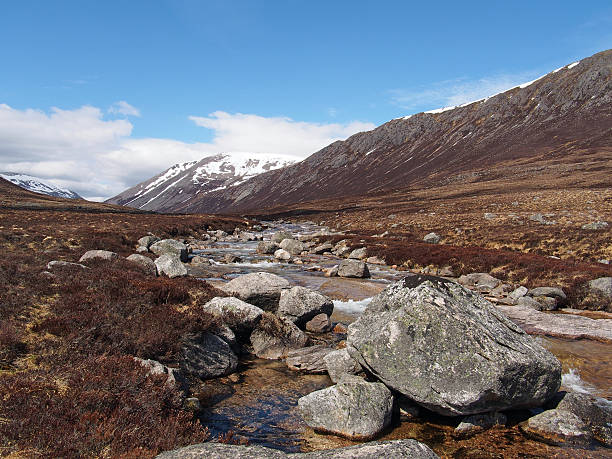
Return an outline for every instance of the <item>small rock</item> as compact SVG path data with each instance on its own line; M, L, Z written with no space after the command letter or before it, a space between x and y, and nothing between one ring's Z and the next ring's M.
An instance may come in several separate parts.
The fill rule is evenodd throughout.
M263 272L242 275L225 284L219 286L218 288L230 295L266 310L276 311L282 290L290 287L289 282L285 279L274 274Z
M588 230L598 230L605 229L608 227L608 223L604 221L597 221L591 223L582 225L581 229Z
M154 261L158 272L160 276L165 275L170 278L180 277L187 276L188 272L186 267L184 265L179 259L174 256L165 254L161 256Z
M262 254L274 254L274 253L279 247L277 243L270 241L261 241L258 245L256 251L257 253Z
M292 238L290 239L284 239L279 245L280 248L283 249L293 255L298 255L302 253L305 249L305 247L303 243Z
M142 359L134 356L134 360L141 364L141 365L147 369L147 373L153 375L167 375L166 381L168 385L173 386L177 384L176 372L178 376L177 370L170 368L155 360L149 359Z
M393 396L387 387L381 383L369 383L360 378L346 379L332 387L310 393L298 400L298 409L306 424L317 431L335 434L353 439L367 439L375 437L391 422L393 402Z
M251 335L250 339L254 352L259 358L270 359L277 359L286 357L290 350L303 348L308 343L308 336L298 328L294 323L287 319L283 318L279 318L271 314L268 314L263 316L261 321Z
M143 253L148 253L149 251L147 247L142 246L138 246L136 249L136 252L140 254Z
M161 241L156 242L149 247L149 250L159 256L164 255L171 255L175 257L180 259L183 263L188 261L188 251L186 245L178 241L171 239L159 240Z
M93 259L100 259L109 261L114 260L118 258L117 254L113 252L104 250L90 250L85 253L79 260L79 262L82 262Z
M235 263L239 263L243 260L240 257L233 254L226 254L224 257L224 262L228 264Z
M529 290L528 295L532 297L539 297L541 296L555 298L558 304L562 305L567 302L567 297L563 290L559 288L555 287L540 287Z
M500 285L502 282L487 273L471 273L473 274L464 275L460 276L457 281L458 283L467 287L472 288L482 293L486 292L490 292Z
M363 260L363 259L367 258L367 250L364 246L363 248L359 248L354 250L350 253L348 258L351 259Z
M528 290L527 288L523 286L519 286L519 287L512 291L508 296L510 298L516 301L528 294Z
M322 313L317 315L307 322L306 321L305 329L310 332L317 333L325 333L331 330L331 321L329 315Z
M209 259L201 256L196 256L198 255L194 256L190 260L192 264L205 265L211 265L211 263Z
M279 231L272 236L271 241L276 243L280 243L285 239L292 239L294 238L292 234L288 232L284 231Z
M361 261L348 259L341 262L338 268L338 276L342 277L355 278L370 278L370 273L367 264Z
M474 435L475 434L491 428L496 425L504 426L507 421L507 417L502 413L487 413L483 414L478 414L465 417L455 430L454 432L454 436L460 438L466 438Z
M295 286L290 289L286 289L281 292L279 304L276 314L280 317L286 317L301 328L310 320L317 315L322 313L328 316L332 314L334 306L332 301L324 295L301 286Z
M335 383L339 382L344 375L357 375L362 369L358 362L351 357L346 349L339 349L329 353L323 358L327 372L331 380Z
M160 240L157 236L148 235L138 239L138 245L147 249L148 250L151 245L159 241Z
M383 265L385 264L385 261L376 256L372 256L367 258L366 261L368 264Z
M485 213L484 215L484 219L489 220L493 220L498 217L497 216L497 215L493 213Z
M185 399L184 404L185 409L189 411L196 412L196 413L200 411L201 411L201 404L198 398L194 397L190 397Z
M287 355L286 362L288 368L294 371L300 371L311 374L324 374L327 370L324 360L325 357L334 350L323 345L318 346L311 346L299 349L289 351Z
M76 267L83 269L89 269L88 267L82 264L70 262L55 260L48 262L47 267L48 270L52 270L55 268Z
M316 248L311 249L311 253L316 254L322 254L326 252L331 252L333 249L332 243L327 242L323 244L315 247Z
M279 249L274 252L274 257L279 260L288 261L290 261L292 256L289 252L283 249Z
M328 268L324 270L324 273L326 277L337 277L338 275L339 267L340 266L336 265L334 267Z
M440 243L441 238L442 237L434 232L432 232L423 237L423 241L427 243L436 244Z
M186 372L202 379L209 379L230 374L236 370L238 363L238 359L228 343L219 336L209 333L202 333L188 337L184 342L179 360L179 364Z
M553 409L545 411L531 418L523 424L520 425L521 429L528 435L550 444L557 445L569 444L578 445L583 445L587 444L591 441L592 437L588 427L579 417L569 411Z
M153 260L145 256L138 254L133 254L129 256L128 255L127 260L138 265L149 274L154 276L157 275L157 268Z
M531 297L527 296L523 296L525 297L521 297L516 301L517 306L524 307L529 307L538 311L540 311L544 310L545 305L544 305L535 299ZM540 298L546 298L544 297L537 297Z

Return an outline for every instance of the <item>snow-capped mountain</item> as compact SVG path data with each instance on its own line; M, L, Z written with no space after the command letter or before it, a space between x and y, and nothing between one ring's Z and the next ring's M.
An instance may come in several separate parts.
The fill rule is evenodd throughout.
M20 187L30 191L57 197L73 199L83 199L78 194L68 189L61 188L37 177L18 173L8 172L0 172L0 177L5 179Z
M287 156L276 156L248 153L222 153L195 161L176 164L160 174L129 189L110 199L105 202L147 210L160 211L172 211L176 208L199 195L222 190L238 185L261 173L285 167L296 162L295 158Z

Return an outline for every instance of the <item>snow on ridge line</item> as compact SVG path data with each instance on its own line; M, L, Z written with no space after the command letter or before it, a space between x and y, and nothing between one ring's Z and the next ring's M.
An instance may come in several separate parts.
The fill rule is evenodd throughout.
M60 194L74 198L79 195L68 189L62 188L49 182L45 182L43 179L25 174L8 172L2 172L0 176L1 177L14 184L28 190L45 194L49 194L53 193Z
M519 88L523 89L538 81L546 76L551 74L556 73L561 70L565 69L569 70L577 66L581 61L578 61L559 68L541 76L533 80L514 86L503 91L486 97L484 98L468 102L460 105L443 107L427 111L421 112L422 113L433 114L437 114L452 110L456 108L460 108L476 103L481 102L485 102L491 98L508 91L512 89ZM397 118L395 119L402 119L406 120L410 118L416 114L409 115Z

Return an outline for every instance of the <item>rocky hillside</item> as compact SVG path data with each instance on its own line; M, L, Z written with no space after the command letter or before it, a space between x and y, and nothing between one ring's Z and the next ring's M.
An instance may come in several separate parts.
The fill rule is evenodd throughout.
M18 173L8 172L0 172L0 177L20 187L33 192L44 194L51 196L72 199L83 199L78 194L71 190L58 187L37 177Z
M531 167L537 167L539 161L565 161L570 157L582 158L584 151L598 152L612 145L612 49L568 65L534 81L482 100L458 107L417 114L388 122L371 131L356 134L344 141L335 142L297 164L257 176L239 185L175 201L165 210L197 212L239 212L326 198L335 198L403 188L407 186L427 186L467 179L478 180L473 171L495 167L506 162L529 159Z
M176 164L160 174L135 186L108 200L107 203L118 204L148 210L171 212L183 208L199 198L213 192L219 192L241 184L253 177L262 173L285 167L296 161L290 157L285 157L265 155L258 155L250 153L226 153L204 158L198 161Z

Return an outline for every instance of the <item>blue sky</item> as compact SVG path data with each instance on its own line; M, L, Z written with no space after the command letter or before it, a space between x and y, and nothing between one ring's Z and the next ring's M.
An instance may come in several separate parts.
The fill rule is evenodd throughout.
M612 1L415 2L401 1L229 1L159 0L137 1L24 1L3 3L0 18L0 104L4 104L0 119L9 129L0 130L0 168L43 175L90 197L108 197L174 163L198 158L219 149L304 156L332 141L403 115L477 99L506 89L612 46ZM73 177L77 167L91 174L80 182ZM47 132L34 142L27 129ZM108 168L108 175L94 181L92 171L99 175ZM134 166L149 157L148 167Z

